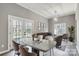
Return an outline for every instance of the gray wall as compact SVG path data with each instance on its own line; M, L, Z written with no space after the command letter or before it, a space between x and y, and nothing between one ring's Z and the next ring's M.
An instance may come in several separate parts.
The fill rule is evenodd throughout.
M61 23L66 23L68 28L70 26L72 25L75 26L75 14L66 16L58 17L58 21L56 23L53 19L49 19L48 22L49 27L48 25L49 29L49 32L53 32L51 33L54 34L54 24ZM68 31L67 32L68 34Z
M19 5L13 3L12 5L12 3L6 4L7 3L1 4L0 2L0 52L4 51L8 49L8 15L12 15L24 18L27 18L35 21L36 22L38 20L47 21L46 18L43 17L39 15L34 13L31 11L29 11L29 10L19 6ZM4 47L2 48L1 46L3 43ZM37 23L33 23L36 25L37 25ZM36 28L35 29L36 31Z

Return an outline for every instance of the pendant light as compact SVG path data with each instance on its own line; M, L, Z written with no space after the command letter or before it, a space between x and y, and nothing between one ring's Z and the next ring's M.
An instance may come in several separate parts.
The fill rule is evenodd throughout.
M58 20L57 15L57 11L55 9L54 13L55 13L54 21L57 22Z

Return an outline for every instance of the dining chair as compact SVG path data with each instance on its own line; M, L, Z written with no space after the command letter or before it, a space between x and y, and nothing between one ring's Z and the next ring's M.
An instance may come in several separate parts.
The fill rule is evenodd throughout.
M31 53L27 51L30 50L22 45L21 46L20 44L19 49L21 56L37 56L37 54L33 52Z
M17 55L19 56L20 55L19 50L19 45L21 44L19 44L14 41L12 41L13 45L15 51L14 56Z
M61 46L62 38L61 34L59 37L58 35L55 39L56 43L56 48L60 48Z
M48 32L39 32L41 33L36 33L32 35L32 39L34 40L34 38L38 38L39 35L43 35L43 38L44 40L46 36L52 36L52 33Z

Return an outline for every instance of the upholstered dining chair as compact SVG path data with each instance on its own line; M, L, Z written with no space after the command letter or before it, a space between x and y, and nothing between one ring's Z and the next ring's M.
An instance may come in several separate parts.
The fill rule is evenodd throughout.
M45 39L46 36L52 36L52 33L48 32L39 32L41 33L36 33L32 35L32 39L34 40L34 38L38 38L41 34L43 37L42 39Z
M58 36L55 38L56 44L56 48L59 48L61 45L62 40L62 36Z
M14 55L18 55L19 56L20 55L19 50L19 45L21 44L19 44L14 41L12 41L15 52Z
M37 56L37 54L33 52L32 53L28 52L28 48L27 48L22 45L19 46L20 55L23 56Z

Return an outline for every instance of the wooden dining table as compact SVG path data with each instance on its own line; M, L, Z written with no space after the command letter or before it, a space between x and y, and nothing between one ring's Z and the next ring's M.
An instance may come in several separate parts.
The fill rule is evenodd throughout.
M15 42L25 46L29 46L33 48L33 50L37 50L38 52L41 51L44 53L45 52L49 51L50 49L50 56L51 54L51 48L52 50L54 46L55 48L55 42L54 44L53 40L48 40L36 41L31 40L33 39L28 39L22 38L24 39L16 39L14 40ZM54 55L54 52L53 53ZM39 53L38 54L39 56ZM44 54L43 53L43 55L44 55Z

